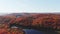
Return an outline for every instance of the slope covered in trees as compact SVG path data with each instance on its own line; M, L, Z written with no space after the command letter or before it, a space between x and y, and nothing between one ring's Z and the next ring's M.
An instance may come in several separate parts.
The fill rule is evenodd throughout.
M60 30L60 14L40 14L40 13L14 13L14 14L8 14L4 16L0 16L0 25L1 25L0 29L3 31L5 29L5 31L8 29L9 30L10 29L14 30L14 29L12 29L13 26L15 26L21 29L20 30L21 30L21 34L24 28L28 28L28 29L36 29L36 30L42 30L42 31L52 30L52 31L55 31L55 30ZM1 28L4 28L4 29L1 29ZM1 24L4 24L4 25ZM5 26L4 26L5 25ZM13 31L12 32L13 32ZM24 33L24 32L23 32Z

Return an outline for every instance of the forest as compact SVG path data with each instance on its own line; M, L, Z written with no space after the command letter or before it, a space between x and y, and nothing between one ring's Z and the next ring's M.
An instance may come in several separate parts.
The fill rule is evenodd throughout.
M25 34L25 32L23 31L23 29L34 29L39 31L60 31L60 14L40 14L39 13L37 14L37 13L22 13L21 15L20 13L14 13L14 14L7 14L8 15L0 16L0 30L1 31L0 34ZM14 26L16 26L14 27ZM15 28L16 27L16 28Z

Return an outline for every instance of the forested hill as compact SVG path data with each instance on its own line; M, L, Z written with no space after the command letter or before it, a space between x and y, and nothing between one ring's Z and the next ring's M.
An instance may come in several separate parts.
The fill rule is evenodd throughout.
M19 26L22 26L28 28L38 29L39 30L39 29L44 29L44 28L50 30L50 29L56 30L57 29L60 30L60 27L58 26L59 25L59 22L58 21L60 20L60 14L52 14L52 13L43 14L43 13L13 13L13 14L7 14L3 16L0 16L0 23L5 23L11 25L9 27L11 27L11 26L16 26L19 27ZM57 22L58 22L58 24L56 25ZM48 25L49 24L49 25ZM57 26L57 27L56 27Z

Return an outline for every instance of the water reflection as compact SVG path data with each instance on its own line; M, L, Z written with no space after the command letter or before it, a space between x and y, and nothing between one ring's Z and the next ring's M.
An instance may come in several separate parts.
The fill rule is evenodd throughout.
M59 34L56 32L52 31L48 32L50 31L45 32L47 31L43 32L45 31L39 31L31 29L24 29L25 33L28 34Z

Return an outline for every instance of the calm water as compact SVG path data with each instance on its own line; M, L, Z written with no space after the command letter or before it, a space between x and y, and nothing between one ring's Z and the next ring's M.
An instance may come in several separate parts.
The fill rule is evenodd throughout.
M40 31L32 29L23 29L25 32L25 34L57 34L59 33L53 31L49 31L45 32L47 31L43 32L45 31ZM18 28L14 26L14 27L11 28Z
M31 29L24 29L25 33L28 34L59 34L56 32L52 32L46 31L48 32L39 31Z

